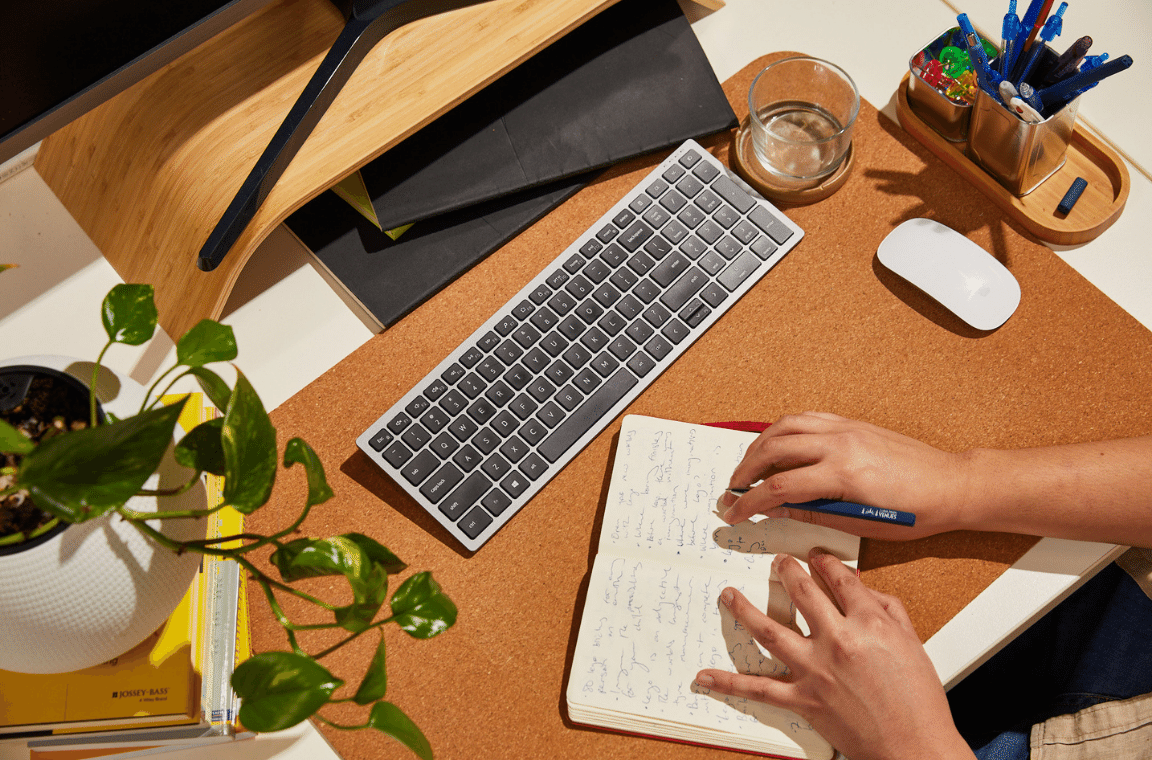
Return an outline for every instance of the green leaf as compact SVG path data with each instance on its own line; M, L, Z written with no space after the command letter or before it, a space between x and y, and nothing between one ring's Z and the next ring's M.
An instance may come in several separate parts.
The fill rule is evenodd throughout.
M385 638L381 629L380 641L374 656L353 698L357 704L365 705L383 698L386 693L387 686Z
M378 702L372 708L367 726L376 729L396 739L402 743L423 760L432 760L433 756L432 750L429 742L420 730L402 710L390 702Z
M152 285L129 284L120 284L113 287L106 296L102 305L102 320L109 339L115 342L130 345L140 345L152 338L157 322L157 311L153 299L153 289Z
M232 328L209 319L203 319L182 336L177 343L177 362L190 367L201 367L206 364L219 361L231 361L237 357L238 349Z
M288 468L297 463L302 464L305 468L308 485L307 505L311 506L325 502L332 497L333 493L327 482L323 467L314 451L306 442L299 438L293 438L287 444L284 455L284 467Z
M377 563L389 574L400 573L408 567L391 551L373 539L360 533L354 532L342 535L346 539L355 543L364 551L371 561Z
M217 418L200 424L187 433L175 447L175 459L181 465L200 471L205 471L215 475L225 475L225 460L221 440L221 431L223 427L223 418Z
M270 496L275 480L277 465L276 432L259 398L245 376L238 372L236 383L225 412L221 437L226 462L223 501L244 514L249 514L265 504Z
M370 560L363 550L355 543L341 535L328 539L317 539L305 538L293 540L274 552L270 559L280 570L283 580L290 583L303 578L332 575L355 575L366 574Z
M388 583L388 576L382 567L373 563L368 566L367 572L357 575L346 575L353 593L354 600L352 604L334 610L335 620L344 629L357 633L369 628L387 597Z
M95 517L123 504L138 491L157 468L172 439L174 427L187 397L179 402L108 424L76 431L46 440L33 452L24 457L18 473L18 482L29 491L38 507L71 522L81 522Z
M332 693L344 683L310 657L290 652L267 652L252 656L236 668L231 679L233 688L242 701L239 717L240 721L246 728L259 732L279 731L295 725L312 715L329 700Z
M423 572L412 576L403 583L391 599L391 606L394 617L399 626L414 638L427 639L442 633L455 623L457 615L457 608L451 600L441 592L440 586L432 577L430 572Z
M20 455L24 455L34 450L35 444L26 436L14 427L1 419L0 422L0 452Z
M227 409L232 391L224 380L218 374L204 367L193 367L187 372L195 377L198 383L209 399L219 410Z

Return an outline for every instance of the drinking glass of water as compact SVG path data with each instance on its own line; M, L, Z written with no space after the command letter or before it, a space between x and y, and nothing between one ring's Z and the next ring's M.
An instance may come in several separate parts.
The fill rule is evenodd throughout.
M795 187L816 186L840 166L850 146L854 125L859 111L860 97L853 80L839 67L825 60L804 56L784 58L769 65L758 74L749 91L750 129L755 157L765 169L785 183Z

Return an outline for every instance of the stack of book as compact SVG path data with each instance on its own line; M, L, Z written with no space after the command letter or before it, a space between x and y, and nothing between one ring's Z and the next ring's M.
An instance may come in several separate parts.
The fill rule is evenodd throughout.
M233 740L247 735L235 723L239 705L230 683L234 667L249 656L249 624L243 571L234 561L206 557L194 582L164 626L133 649L108 662L83 670L57 674L24 674L0 670L0 744L26 744L33 759L78 760L89 757L119 757ZM208 538L243 532L243 515L226 507L209 518ZM186 431L218 413L195 393L179 418ZM221 503L219 478L207 477L208 504Z

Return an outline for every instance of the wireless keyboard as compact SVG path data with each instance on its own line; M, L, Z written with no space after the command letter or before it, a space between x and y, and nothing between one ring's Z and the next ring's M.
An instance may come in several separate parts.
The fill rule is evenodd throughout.
M749 194L698 144L689 140L678 148L358 438L357 445L471 552L477 550L799 241L805 233L767 201Z

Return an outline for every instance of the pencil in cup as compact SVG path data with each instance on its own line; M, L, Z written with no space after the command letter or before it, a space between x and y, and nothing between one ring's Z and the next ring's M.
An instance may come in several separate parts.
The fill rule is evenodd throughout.
M916 517L914 513L870 506L852 502L834 500L830 499L819 499L801 503L785 503L780 506L797 509L900 525L910 527L914 526ZM750 488L731 488L725 490L738 496L750 492Z

